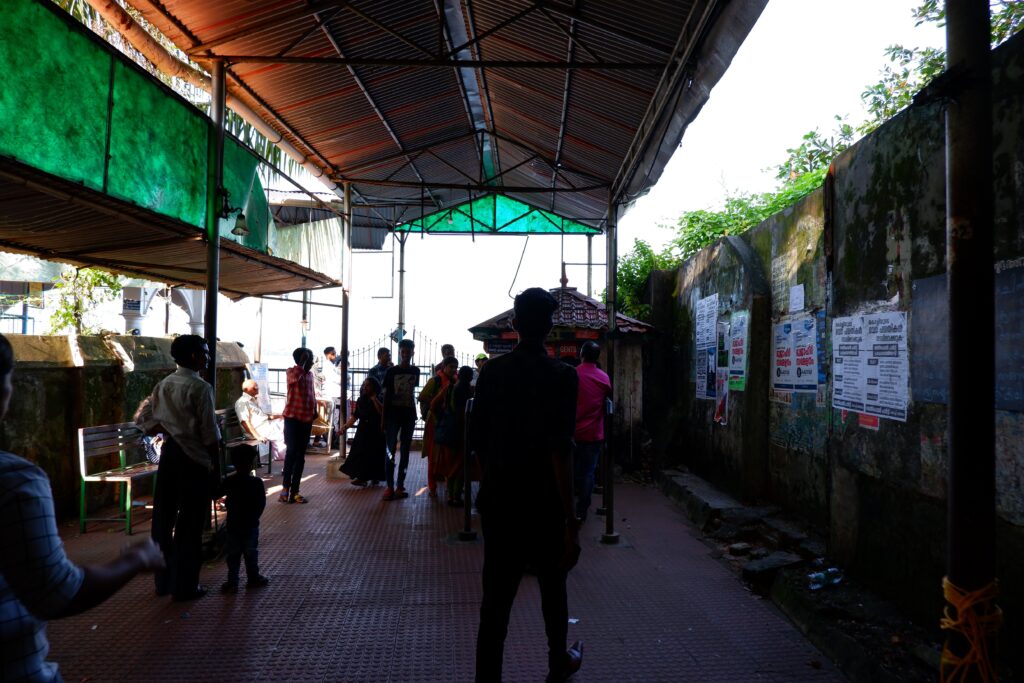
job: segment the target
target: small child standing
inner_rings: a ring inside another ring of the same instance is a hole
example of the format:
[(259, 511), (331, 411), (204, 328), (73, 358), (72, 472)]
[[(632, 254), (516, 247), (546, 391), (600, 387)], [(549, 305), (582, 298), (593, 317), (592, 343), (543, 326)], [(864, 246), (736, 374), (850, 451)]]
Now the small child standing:
[(252, 446), (238, 446), (231, 449), (231, 459), (236, 472), (224, 483), (227, 511), (226, 531), (227, 537), (226, 547), (228, 571), (228, 580), (220, 587), (223, 593), (236, 593), (238, 589), (240, 564), (244, 555), (248, 588), (267, 586), (269, 579), (259, 573), (258, 561), (259, 520), (266, 504), (266, 494), (264, 482), (252, 474), (254, 459), (258, 452)]

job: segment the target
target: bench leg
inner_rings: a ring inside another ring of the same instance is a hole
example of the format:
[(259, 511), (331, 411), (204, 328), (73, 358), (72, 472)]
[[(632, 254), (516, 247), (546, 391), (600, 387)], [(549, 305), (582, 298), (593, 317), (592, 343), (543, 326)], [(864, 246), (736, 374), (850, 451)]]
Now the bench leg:
[(124, 499), (126, 520), (126, 535), (132, 535), (132, 483), (130, 479), (129, 481), (125, 482), (125, 495)]
[(79, 521), (80, 533), (83, 534), (86, 532), (86, 524), (85, 520), (86, 512), (86, 483), (84, 479), (80, 483), (80, 516)]

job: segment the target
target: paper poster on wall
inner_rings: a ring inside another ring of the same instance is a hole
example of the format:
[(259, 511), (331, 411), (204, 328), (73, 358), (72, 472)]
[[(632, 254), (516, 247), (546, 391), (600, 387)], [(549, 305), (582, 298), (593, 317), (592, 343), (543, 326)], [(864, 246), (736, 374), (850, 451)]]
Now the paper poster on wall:
[(864, 360), (861, 356), (864, 339), (863, 332), (863, 319), (859, 316), (833, 318), (832, 327), (833, 367), (833, 407), (858, 412), (863, 412), (865, 396)]
[(885, 312), (834, 319), (833, 324), (833, 406), (899, 421), (906, 421), (909, 398), (909, 360), (907, 348), (906, 314), (902, 312)]
[(779, 392), (791, 392), (793, 388), (794, 369), (793, 336), (792, 323), (788, 321), (778, 323), (773, 326), (772, 365), (772, 373), (771, 384), (774, 398)]
[(728, 422), (728, 405), (729, 383), (729, 371), (727, 367), (719, 367), (716, 371), (716, 407), (714, 417), (714, 421), (725, 426)]
[(717, 318), (718, 312), (718, 297), (717, 293), (701, 299), (697, 302), (695, 314), (696, 323), (695, 328), (696, 399), (712, 399), (715, 395), (715, 378), (716, 374), (719, 330)]
[(257, 401), (261, 409), (268, 414), (272, 413), (271, 400), (268, 379), (268, 365), (265, 363), (249, 363), (247, 366), (251, 377), (257, 384), (259, 389), (259, 393)]
[(906, 422), (909, 397), (909, 360), (907, 342), (906, 312), (887, 312), (864, 316), (870, 352), (867, 363), (865, 413)]
[(744, 391), (746, 382), (747, 358), (749, 311), (738, 311), (731, 314), (729, 333), (728, 383), (730, 391)]
[(790, 287), (789, 304), (789, 312), (792, 313), (803, 311), (805, 306), (805, 293), (804, 286), (802, 283)]
[(815, 317), (807, 316), (792, 320), (792, 347), (794, 366), (792, 380), (794, 392), (816, 393), (818, 380), (817, 343), (817, 334)]

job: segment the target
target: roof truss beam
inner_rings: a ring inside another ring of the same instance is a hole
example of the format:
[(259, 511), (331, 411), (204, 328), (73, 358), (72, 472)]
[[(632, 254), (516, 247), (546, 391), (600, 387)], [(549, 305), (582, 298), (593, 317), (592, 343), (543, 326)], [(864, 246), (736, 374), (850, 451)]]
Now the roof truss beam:
[[(369, 58), (318, 56), (257, 55), (226, 54), (215, 56), (229, 64), (287, 64), (332, 65), (351, 67), (399, 67), (433, 69), (440, 68), (447, 69), (454, 68), (538, 70), (561, 70), (565, 69), (580, 70), (637, 71), (664, 70), (665, 64), (661, 62), (611, 62), (546, 60), (548, 61), (526, 60), (445, 59), (436, 58), (424, 59), (390, 58)], [(203, 56), (196, 56), (197, 60), (203, 61)]]

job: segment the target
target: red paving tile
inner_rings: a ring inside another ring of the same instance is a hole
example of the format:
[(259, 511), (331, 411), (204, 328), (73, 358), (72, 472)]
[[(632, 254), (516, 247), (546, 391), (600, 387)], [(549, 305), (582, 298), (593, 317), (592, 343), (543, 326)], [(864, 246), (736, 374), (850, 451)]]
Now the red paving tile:
[[(58, 662), (67, 681), (381, 681), (398, 683), (472, 681), (483, 545), (454, 541), (463, 513), (419, 491), (425, 480), (424, 462), (414, 456), (409, 478), (411, 498), (388, 503), (381, 500), (382, 488), (354, 488), (344, 480), (327, 480), (323, 456), (310, 456), (302, 489), (310, 505), (281, 505), (272, 494), (261, 523), (261, 570), (272, 579), (269, 587), (222, 597), (216, 590), (227, 574), (223, 561), (206, 564), (201, 577), (212, 593), (196, 603), (182, 605), (154, 597), (150, 577), (138, 577), (108, 602), (86, 614), (50, 623), (51, 659)], [(569, 638), (585, 640), (584, 666), (574, 682), (841, 681), (845, 679), (773, 606), (750, 593), (730, 570), (713, 558), (690, 523), (654, 488), (624, 483), (615, 492), (620, 546), (600, 545), (604, 520), (593, 515), (583, 530), (583, 559), (569, 577), (570, 616)], [(525, 578), (512, 613), (505, 662), (506, 681), (542, 681), (545, 674), (545, 644), (536, 581)], [(97, 525), (79, 537), (73, 524), (67, 527), (67, 553), (78, 562), (98, 561), (114, 556), (127, 539), (115, 525)], [(148, 532), (148, 521), (138, 526), (139, 537)]]

